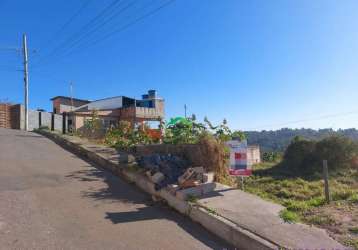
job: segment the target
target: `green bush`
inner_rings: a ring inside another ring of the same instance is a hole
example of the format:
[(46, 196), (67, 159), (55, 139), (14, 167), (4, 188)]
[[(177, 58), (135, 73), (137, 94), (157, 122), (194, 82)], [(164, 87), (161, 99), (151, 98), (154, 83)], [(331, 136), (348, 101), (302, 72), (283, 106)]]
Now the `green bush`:
[(284, 154), (284, 166), (295, 174), (300, 174), (304, 175), (311, 174), (312, 178), (316, 172), (321, 173), (323, 159), (328, 161), (330, 171), (332, 171), (356, 167), (356, 161), (358, 154), (358, 148), (357, 144), (348, 138), (339, 136), (332, 136), (318, 141), (306, 140), (299, 137), (295, 137), (286, 150)]
[(126, 121), (120, 121), (118, 125), (118, 128), (113, 128), (107, 131), (106, 135), (105, 136), (105, 143), (111, 146), (113, 146), (119, 149), (129, 149), (134, 146), (140, 144), (149, 144), (153, 142), (149, 135), (146, 133), (146, 129), (142, 127), (136, 128), (132, 128), (131, 123)]
[(297, 213), (290, 211), (286, 209), (285, 209), (280, 212), (280, 217), (286, 222), (291, 222), (291, 223), (299, 221), (299, 217)]

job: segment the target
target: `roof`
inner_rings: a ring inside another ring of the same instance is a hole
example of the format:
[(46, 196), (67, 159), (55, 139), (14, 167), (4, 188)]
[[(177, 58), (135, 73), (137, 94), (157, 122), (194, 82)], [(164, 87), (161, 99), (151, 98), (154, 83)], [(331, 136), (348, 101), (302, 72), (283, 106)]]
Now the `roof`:
[(81, 112), (91, 110), (95, 110), (93, 109), (100, 110), (110, 110), (120, 108), (123, 106), (123, 102), (122, 99), (126, 97), (123, 96), (114, 96), (116, 97), (112, 97), (100, 99), (90, 102), (80, 106), (73, 110), (76, 112)]
[(50, 99), (52, 101), (56, 99), (61, 98), (71, 100), (71, 99), (77, 101), (86, 102), (90, 103), (88, 102), (92, 102), (89, 100), (81, 99), (68, 97), (64, 96), (56, 96)]

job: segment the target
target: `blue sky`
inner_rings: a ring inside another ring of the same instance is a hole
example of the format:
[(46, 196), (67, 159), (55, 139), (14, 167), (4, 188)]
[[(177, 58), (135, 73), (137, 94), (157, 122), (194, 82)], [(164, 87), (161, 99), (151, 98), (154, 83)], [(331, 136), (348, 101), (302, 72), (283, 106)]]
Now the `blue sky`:
[(148, 89), (157, 89), (160, 95), (165, 98), (167, 118), (184, 114), (184, 104), (188, 105), (188, 113), (195, 113), (199, 120), (206, 116), (215, 123), (225, 118), (231, 127), (237, 129), (275, 129), (283, 127), (340, 128), (358, 127), (358, 1), (301, 0), (297, 1), (177, 0), (158, 12), (98, 43), (92, 43), (140, 16), (147, 10), (145, 6), (154, 7), (159, 6), (167, 0), (122, 0), (121, 5), (128, 8), (90, 36), (85, 35), (78, 45), (53, 52), (60, 44), (69, 45), (68, 40), (114, 0), (92, 1), (64, 30), (59, 30), (86, 1), (36, 0), (32, 1), (0, 0), (0, 99), (16, 102), (23, 102), (23, 77), (21, 71), (21, 55), (1, 48), (21, 46), (21, 35), (26, 32), (31, 53), (30, 58), (30, 107), (51, 109), (50, 98), (57, 95), (69, 95), (69, 82), (73, 81), (75, 97), (93, 99), (119, 95), (138, 97)]

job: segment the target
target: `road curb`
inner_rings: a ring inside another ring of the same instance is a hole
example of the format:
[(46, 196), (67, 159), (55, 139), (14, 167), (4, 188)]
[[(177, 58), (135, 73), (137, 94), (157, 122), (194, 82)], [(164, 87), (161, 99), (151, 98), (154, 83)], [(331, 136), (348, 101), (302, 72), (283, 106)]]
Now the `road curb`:
[(163, 199), (174, 209), (190, 218), (194, 221), (200, 224), (209, 231), (236, 247), (240, 249), (254, 250), (257, 249), (279, 249), (279, 246), (247, 230), (232, 222), (209, 210), (190, 202), (179, 199), (174, 195), (171, 194), (167, 189), (163, 189), (156, 191), (153, 183), (148, 180), (145, 176), (132, 171), (128, 171), (123, 164), (118, 164), (116, 161), (108, 159), (104, 156), (94, 152), (81, 143), (77, 143), (65, 138), (59, 134), (44, 130), (38, 130), (36, 132), (52, 140), (57, 144), (75, 154), (82, 156), (96, 164), (131, 183), (135, 183), (143, 191), (155, 196)]

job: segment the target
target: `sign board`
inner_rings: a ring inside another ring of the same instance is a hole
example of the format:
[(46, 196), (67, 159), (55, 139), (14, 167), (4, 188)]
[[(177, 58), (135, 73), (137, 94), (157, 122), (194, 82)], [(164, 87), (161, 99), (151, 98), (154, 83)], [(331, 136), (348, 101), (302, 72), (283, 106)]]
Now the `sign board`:
[(247, 142), (246, 140), (242, 141), (232, 140), (233, 141), (228, 141), (227, 144), (230, 149), (230, 160), (229, 173), (230, 175), (239, 176), (250, 176), (252, 173), (252, 168), (251, 164), (249, 164), (247, 157), (248, 156), (247, 151)]

